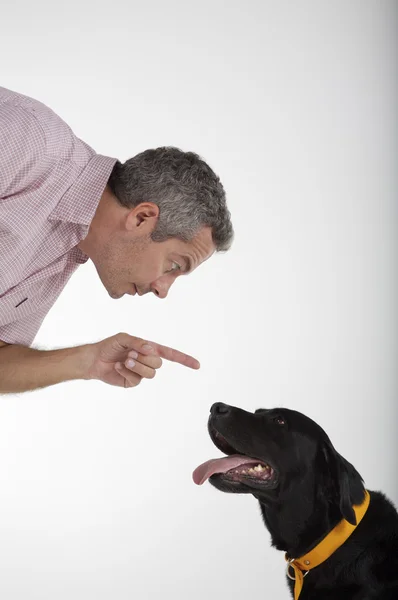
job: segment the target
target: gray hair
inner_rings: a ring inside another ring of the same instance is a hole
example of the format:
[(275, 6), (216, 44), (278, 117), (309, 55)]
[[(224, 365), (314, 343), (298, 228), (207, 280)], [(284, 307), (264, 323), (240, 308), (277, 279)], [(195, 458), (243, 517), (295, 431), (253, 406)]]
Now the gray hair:
[(171, 146), (147, 150), (128, 160), (124, 163), (116, 162), (108, 183), (113, 193), (121, 204), (128, 208), (132, 208), (143, 202), (152, 202), (159, 207), (159, 218), (157, 226), (152, 235), (152, 239), (159, 242), (174, 237), (189, 242), (203, 226), (211, 227), (213, 240), (217, 251), (227, 251), (231, 245), (234, 233), (230, 213), (227, 207), (225, 192), (219, 178), (207, 164), (195, 153), (182, 151)]

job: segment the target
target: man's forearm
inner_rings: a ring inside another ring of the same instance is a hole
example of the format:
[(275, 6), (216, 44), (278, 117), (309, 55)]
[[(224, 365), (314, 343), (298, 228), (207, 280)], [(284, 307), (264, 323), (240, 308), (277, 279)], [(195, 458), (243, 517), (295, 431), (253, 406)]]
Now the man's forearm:
[(0, 348), (0, 393), (19, 393), (49, 386), (70, 380), (85, 378), (85, 346), (48, 351), (41, 351), (17, 345), (5, 345)]

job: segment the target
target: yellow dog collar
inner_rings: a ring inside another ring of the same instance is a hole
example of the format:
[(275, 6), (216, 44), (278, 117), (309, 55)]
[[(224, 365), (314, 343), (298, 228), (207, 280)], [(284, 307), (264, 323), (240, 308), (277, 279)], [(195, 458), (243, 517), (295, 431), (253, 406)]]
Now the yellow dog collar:
[(299, 558), (289, 558), (287, 554), (285, 556), (287, 563), (287, 574), (289, 578), (295, 581), (294, 594), (294, 600), (298, 600), (303, 587), (304, 577), (308, 574), (310, 570), (318, 566), (328, 559), (350, 536), (359, 524), (368, 509), (370, 501), (369, 491), (365, 491), (365, 497), (362, 504), (353, 507), (356, 517), (356, 525), (353, 525), (344, 519), (336, 525), (334, 529), (314, 548), (310, 552)]

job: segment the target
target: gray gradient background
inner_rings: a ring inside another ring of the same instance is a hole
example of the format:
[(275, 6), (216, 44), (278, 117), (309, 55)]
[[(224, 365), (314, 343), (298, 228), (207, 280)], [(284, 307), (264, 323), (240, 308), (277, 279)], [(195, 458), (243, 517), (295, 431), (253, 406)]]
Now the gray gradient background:
[(193, 599), (287, 598), (283, 556), (269, 547), (269, 539), (253, 498), (222, 495), (208, 485), (197, 489), (190, 480), (193, 467), (215, 454), (205, 429), (209, 405), (218, 399), (247, 408), (282, 405), (305, 411), (326, 428), (339, 451), (355, 464), (371, 489), (382, 489), (398, 502), (397, 417), (397, 57), (397, 3), (392, 1), (278, 2), (70, 2), (60, 5), (41, 0), (3, 5), (1, 13), (1, 84), (41, 99), (67, 120), (76, 133), (100, 152), (124, 159), (148, 147), (169, 143), (201, 153), (219, 173), (227, 189), (236, 229), (236, 242), (230, 254), (216, 257), (190, 277), (179, 281), (164, 304), (155, 298), (109, 300), (90, 264), (80, 268), (48, 317), (36, 341), (46, 348), (99, 339), (122, 330), (152, 338), (195, 354), (203, 361), (199, 374), (168, 364), (156, 379), (130, 392), (96, 383), (76, 382), (17, 397), (0, 398), (0, 597), (5, 600), (62, 600)]

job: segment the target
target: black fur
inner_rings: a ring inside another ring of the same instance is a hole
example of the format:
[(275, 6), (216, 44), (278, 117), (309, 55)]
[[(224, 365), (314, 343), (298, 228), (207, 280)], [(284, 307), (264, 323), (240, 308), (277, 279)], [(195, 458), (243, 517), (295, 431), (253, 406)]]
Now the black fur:
[[(259, 501), (264, 522), (271, 535), (272, 545), (294, 558), (299, 558), (313, 548), (343, 518), (355, 524), (355, 515), (351, 505), (361, 503), (364, 497), (364, 486), (361, 477), (354, 467), (336, 451), (327, 435), (319, 425), (301, 413), (285, 409), (260, 410), (252, 413), (217, 402), (212, 408), (209, 423), (209, 432), (215, 444), (227, 454), (244, 454), (272, 466), (275, 475), (268, 482), (254, 481), (244, 477), (238, 482), (223, 474), (212, 475), (210, 482), (221, 491), (239, 493), (250, 493)], [(327, 561), (310, 571), (305, 578), (300, 600), (398, 600), (398, 514), (392, 503), (380, 492), (370, 492), (371, 499), (369, 508), (363, 519), (350, 537)], [(288, 579), (288, 584), (293, 598), (293, 582)]]

